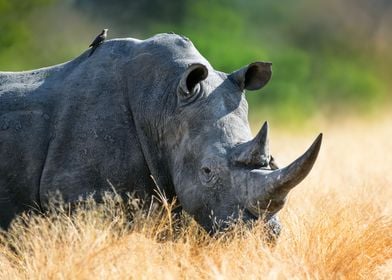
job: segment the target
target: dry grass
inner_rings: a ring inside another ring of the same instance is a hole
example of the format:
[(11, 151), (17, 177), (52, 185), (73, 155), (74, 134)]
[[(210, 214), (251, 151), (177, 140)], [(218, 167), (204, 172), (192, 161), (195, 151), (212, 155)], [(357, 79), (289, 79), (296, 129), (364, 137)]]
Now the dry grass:
[[(262, 227), (258, 226), (249, 231), (238, 225), (231, 233), (214, 238), (207, 235), (187, 215), (179, 221), (173, 221), (167, 210), (170, 206), (151, 210), (148, 214), (139, 211), (135, 203), (129, 206), (135, 208), (133, 222), (128, 224), (126, 207), (114, 198), (108, 198), (104, 204), (95, 205), (91, 201), (83, 205), (71, 218), (66, 211), (59, 210), (54, 214), (44, 217), (24, 218), (28, 220), (27, 226), (22, 222), (16, 223), (8, 234), (1, 237), (0, 246), (0, 279), (175, 279), (179, 278), (196, 279), (204, 278), (227, 279), (390, 279), (392, 274), (392, 174), (389, 170), (392, 166), (392, 120), (389, 116), (376, 122), (363, 123), (352, 121), (342, 122), (337, 125), (321, 125), (325, 136), (320, 157), (309, 177), (291, 193), (287, 204), (281, 214), (284, 229), (276, 247), (268, 247), (263, 240)], [(273, 131), (271, 140), (276, 157), (285, 163), (295, 158), (310, 142), (310, 135), (290, 135)], [(94, 208), (89, 212), (83, 208)]]

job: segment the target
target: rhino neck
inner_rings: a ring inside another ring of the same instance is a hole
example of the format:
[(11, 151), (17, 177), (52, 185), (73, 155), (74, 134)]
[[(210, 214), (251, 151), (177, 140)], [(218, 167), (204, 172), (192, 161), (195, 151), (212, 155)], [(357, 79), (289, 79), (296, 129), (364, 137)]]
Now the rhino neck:
[(137, 134), (147, 166), (156, 185), (159, 189), (163, 191), (168, 199), (173, 199), (176, 195), (172, 178), (170, 176), (168, 151), (166, 149), (164, 134), (165, 123), (164, 122), (165, 118), (162, 116), (166, 113), (164, 107), (159, 100), (164, 100), (165, 96), (151, 88), (147, 89), (144, 93), (135, 89), (133, 85), (128, 83), (127, 91), (130, 95), (129, 102), (130, 111), (134, 122)]
[(157, 187), (162, 191), (163, 191), (168, 199), (172, 199), (176, 195), (172, 179), (170, 175), (167, 152), (165, 150), (163, 145), (160, 140), (159, 133), (155, 133), (161, 129), (144, 121), (142, 117), (138, 114), (132, 113), (132, 116), (135, 121), (135, 125), (137, 133), (140, 143), (145, 161), (150, 171), (152, 177)]

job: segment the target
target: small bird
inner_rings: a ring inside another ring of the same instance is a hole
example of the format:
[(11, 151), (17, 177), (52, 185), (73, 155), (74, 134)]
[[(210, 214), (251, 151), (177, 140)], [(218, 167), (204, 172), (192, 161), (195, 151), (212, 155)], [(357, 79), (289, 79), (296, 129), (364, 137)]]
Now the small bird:
[(108, 29), (103, 29), (102, 31), (94, 40), (94, 41), (88, 46), (92, 48), (91, 49), (89, 56), (91, 56), (94, 52), (98, 46), (104, 42), (107, 36)]

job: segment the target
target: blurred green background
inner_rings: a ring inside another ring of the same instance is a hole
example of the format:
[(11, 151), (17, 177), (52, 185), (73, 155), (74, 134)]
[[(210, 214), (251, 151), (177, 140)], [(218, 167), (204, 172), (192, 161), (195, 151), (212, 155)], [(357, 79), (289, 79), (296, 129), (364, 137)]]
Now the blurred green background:
[(156, 33), (172, 31), (187, 36), (216, 69), (227, 72), (231, 72), (253, 61), (273, 61), (273, 78), (267, 87), (259, 93), (248, 93), (251, 118), (258, 118), (262, 115), (269, 119), (283, 120), (287, 123), (298, 123), (315, 116), (320, 116), (336, 120), (343, 115), (357, 115), (366, 116), (387, 110), (391, 102), (392, 46), (392, 0), (332, 0), (328, 1), (312, 0), (264, 0), (218, 0), (214, 1), (200, 0), (136, 0), (132, 1), (122, 0), (0, 0), (0, 71), (26, 70), (60, 63), (74, 58), (84, 51), (95, 36), (104, 28), (109, 28), (109, 38), (126, 37), (146, 38)]

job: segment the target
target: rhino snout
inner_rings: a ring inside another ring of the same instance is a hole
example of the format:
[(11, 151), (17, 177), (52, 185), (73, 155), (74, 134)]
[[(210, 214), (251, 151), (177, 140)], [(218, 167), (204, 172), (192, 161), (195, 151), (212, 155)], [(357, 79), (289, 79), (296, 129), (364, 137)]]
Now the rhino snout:
[(246, 193), (248, 197), (244, 199), (247, 199), (246, 207), (252, 214), (261, 215), (264, 213), (277, 213), (283, 206), (288, 192), (297, 185), (308, 175), (314, 164), (319, 152), (322, 140), (322, 134), (320, 134), (313, 143), (303, 155), (286, 167), (284, 168), (274, 170), (258, 169), (251, 170), (247, 179), (247, 188)]

